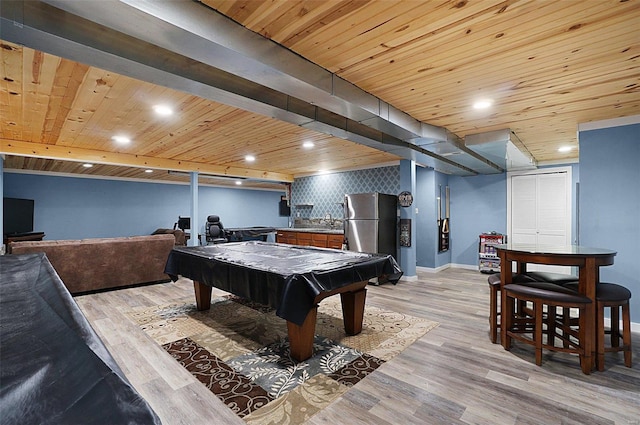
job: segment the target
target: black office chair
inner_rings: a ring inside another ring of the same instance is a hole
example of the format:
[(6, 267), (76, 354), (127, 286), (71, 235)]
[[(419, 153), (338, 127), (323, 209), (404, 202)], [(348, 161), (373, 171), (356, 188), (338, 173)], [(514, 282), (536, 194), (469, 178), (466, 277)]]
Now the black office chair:
[(206, 240), (207, 244), (213, 243), (214, 244), (224, 243), (229, 242), (223, 225), (220, 220), (219, 216), (215, 215), (211, 215), (207, 217), (207, 221), (205, 225)]

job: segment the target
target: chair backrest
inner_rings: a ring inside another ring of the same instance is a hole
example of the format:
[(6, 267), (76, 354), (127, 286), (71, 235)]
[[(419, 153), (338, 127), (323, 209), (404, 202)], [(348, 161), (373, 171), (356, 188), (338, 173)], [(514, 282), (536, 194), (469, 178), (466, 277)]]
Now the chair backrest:
[(215, 215), (211, 215), (207, 217), (207, 222), (205, 226), (206, 230), (207, 241), (212, 241), (210, 240), (221, 238), (225, 238), (224, 226), (220, 220), (219, 216)]

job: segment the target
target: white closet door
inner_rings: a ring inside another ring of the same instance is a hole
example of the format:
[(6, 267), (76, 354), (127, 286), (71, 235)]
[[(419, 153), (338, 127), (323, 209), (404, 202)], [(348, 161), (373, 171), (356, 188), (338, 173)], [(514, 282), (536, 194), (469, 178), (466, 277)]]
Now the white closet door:
[(538, 197), (537, 190), (537, 175), (525, 175), (523, 176), (514, 176), (511, 180), (511, 196), (512, 214), (510, 238), (512, 243), (535, 244), (537, 241), (538, 217), (537, 210)]
[[(522, 174), (514, 174), (509, 177), (509, 235), (511, 243), (518, 243), (548, 245), (571, 245), (571, 179), (569, 170), (558, 171), (539, 170)], [(531, 271), (544, 271), (571, 274), (571, 267), (536, 265), (532, 264), (527, 267)]]
[[(566, 173), (555, 173), (551, 174), (542, 174), (537, 176), (537, 192), (538, 196), (537, 203), (537, 243), (543, 245), (570, 245), (570, 225), (571, 221), (570, 212), (570, 206), (567, 201), (570, 197), (567, 191), (567, 177)], [(566, 227), (569, 222), (569, 228)]]

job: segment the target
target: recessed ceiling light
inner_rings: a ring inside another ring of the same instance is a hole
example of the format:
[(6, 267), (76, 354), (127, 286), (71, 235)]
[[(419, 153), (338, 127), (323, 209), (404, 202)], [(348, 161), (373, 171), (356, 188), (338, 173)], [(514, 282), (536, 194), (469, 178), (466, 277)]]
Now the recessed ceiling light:
[(246, 155), (245, 158), (246, 161), (249, 162), (254, 162), (256, 160), (255, 156), (251, 155)]
[(565, 153), (571, 151), (572, 149), (572, 147), (570, 146), (563, 146), (559, 148), (558, 151), (559, 152)]
[(307, 149), (313, 148), (316, 145), (311, 141), (305, 141), (302, 146)]
[(242, 181), (236, 180), (235, 183), (237, 185), (242, 185)]
[(112, 137), (112, 140), (119, 144), (126, 145), (124, 144), (128, 144), (132, 141), (131, 140), (129, 137), (121, 135), (117, 135)]
[(84, 163), (82, 166), (86, 168), (90, 168), (93, 167), (93, 164), (89, 163)]
[(173, 114), (173, 110), (169, 107), (165, 105), (157, 105), (153, 106), (153, 108), (156, 113), (161, 116), (169, 116)]
[(483, 99), (476, 101), (473, 105), (474, 109), (485, 109), (490, 107), (491, 105), (492, 107), (493, 101), (490, 99)]
[(154, 171), (150, 169), (147, 169), (143, 172), (147, 173), (151, 173)]

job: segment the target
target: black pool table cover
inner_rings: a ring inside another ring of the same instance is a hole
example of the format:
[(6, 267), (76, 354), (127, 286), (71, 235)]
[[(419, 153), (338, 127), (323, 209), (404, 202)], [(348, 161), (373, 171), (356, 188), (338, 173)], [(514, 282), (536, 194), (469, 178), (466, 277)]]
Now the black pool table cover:
[(254, 241), (205, 246), (185, 247), (175, 247), (169, 255), (165, 272), (175, 280), (180, 275), (206, 285), (218, 288), (244, 298), (273, 307), (279, 317), (299, 325), (303, 323), (317, 295), (357, 282), (367, 281), (376, 277), (385, 276), (395, 284), (403, 274), (395, 260), (391, 255), (373, 254)]
[(0, 424), (160, 424), (160, 420), (145, 401), (130, 384), (100, 339), (91, 327), (53, 268), (44, 253), (0, 256)]

